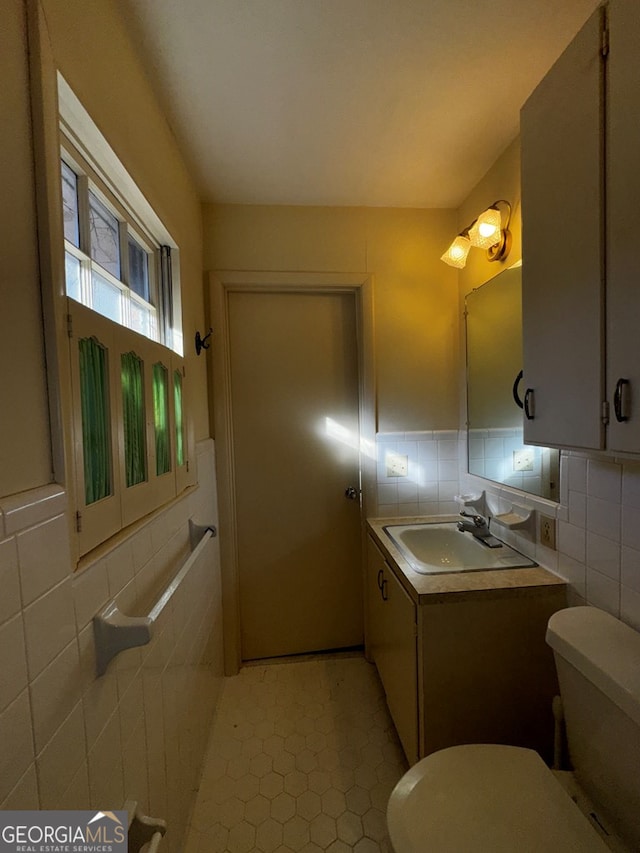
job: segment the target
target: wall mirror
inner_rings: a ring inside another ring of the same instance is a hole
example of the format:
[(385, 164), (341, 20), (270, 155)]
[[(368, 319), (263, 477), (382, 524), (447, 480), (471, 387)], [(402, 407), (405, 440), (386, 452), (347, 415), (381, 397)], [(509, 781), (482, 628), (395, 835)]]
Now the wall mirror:
[(523, 416), (520, 397), (522, 358), (522, 327), (521, 266), (516, 266), (504, 271), (466, 296), (465, 305), (467, 360), (468, 469), (470, 473), (555, 501), (559, 501), (559, 454), (557, 450), (523, 444)]

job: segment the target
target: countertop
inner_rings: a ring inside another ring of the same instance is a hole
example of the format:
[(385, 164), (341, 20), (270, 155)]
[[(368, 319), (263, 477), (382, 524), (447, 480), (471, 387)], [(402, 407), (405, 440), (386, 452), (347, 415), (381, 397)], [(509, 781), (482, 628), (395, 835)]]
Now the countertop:
[(367, 519), (368, 531), (387, 560), (396, 567), (399, 579), (411, 597), (420, 605), (438, 603), (443, 601), (464, 600), (485, 597), (489, 594), (494, 598), (513, 596), (532, 596), (549, 593), (567, 586), (566, 581), (541, 566), (524, 568), (433, 574), (429, 575), (416, 572), (384, 531), (385, 525), (455, 522), (459, 520), (458, 515), (441, 516), (377, 518)]

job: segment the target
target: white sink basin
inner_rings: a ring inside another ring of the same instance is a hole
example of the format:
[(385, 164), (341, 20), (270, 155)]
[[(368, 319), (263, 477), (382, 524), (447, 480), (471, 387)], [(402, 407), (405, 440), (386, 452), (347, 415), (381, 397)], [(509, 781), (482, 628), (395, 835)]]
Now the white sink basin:
[(491, 548), (467, 532), (459, 532), (456, 522), (444, 523), (433, 523), (425, 522), (406, 525), (398, 524), (385, 525), (384, 531), (398, 548), (413, 569), (422, 574), (508, 569), (537, 566), (535, 562), (503, 543), (499, 547)]

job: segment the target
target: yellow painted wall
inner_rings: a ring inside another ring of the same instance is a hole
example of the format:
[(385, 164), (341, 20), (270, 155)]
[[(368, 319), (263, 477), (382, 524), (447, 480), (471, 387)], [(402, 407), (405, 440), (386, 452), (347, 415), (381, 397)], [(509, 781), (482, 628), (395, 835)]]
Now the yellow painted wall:
[(0, 497), (48, 483), (51, 478), (51, 462), (38, 261), (33, 164), (28, 91), (28, 67), (26, 49), (26, 18), (22, 0), (5, 0), (2, 5), (2, 22), (0, 26), (0, 74), (2, 81), (0, 96), (0, 179), (3, 200), (0, 207), (0, 360)]
[[(520, 140), (518, 136), (507, 148), (473, 190), (457, 211), (457, 230), (459, 231), (470, 224), (477, 216), (496, 200), (505, 199), (511, 203), (512, 209), (510, 228), (512, 235), (512, 246), (508, 257), (503, 261), (488, 262), (485, 251), (471, 248), (465, 268), (458, 271), (459, 302), (459, 332), (461, 343), (461, 369), (458, 378), (460, 410), (461, 414), (460, 427), (465, 429), (466, 415), (466, 349), (464, 315), (465, 295), (483, 284), (522, 259), (521, 237)], [(498, 329), (495, 336), (499, 336)]]
[(459, 281), (462, 294), (481, 285), (522, 258), (521, 239), (521, 198), (520, 175), (520, 140), (518, 136), (504, 151), (458, 209), (458, 230), (462, 230), (493, 202), (499, 199), (505, 199), (512, 204), (512, 214), (510, 228), (513, 238), (511, 250), (506, 260), (491, 262), (486, 259), (486, 253), (478, 249), (471, 249), (465, 269), (459, 271)]
[(459, 416), (458, 378), (460, 369), (457, 274), (438, 260), (456, 229), (455, 211), (439, 210), (219, 205), (204, 205), (204, 261), (206, 270), (233, 270), (367, 272), (374, 276), (378, 425), (379, 431), (395, 431), (457, 428)]

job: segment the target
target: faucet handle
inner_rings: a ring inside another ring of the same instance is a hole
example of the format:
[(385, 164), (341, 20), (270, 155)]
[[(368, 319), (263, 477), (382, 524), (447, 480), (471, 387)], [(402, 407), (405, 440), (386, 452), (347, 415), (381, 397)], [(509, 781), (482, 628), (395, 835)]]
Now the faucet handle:
[(477, 513), (468, 513), (461, 510), (460, 516), (471, 519), (476, 527), (484, 527), (487, 523), (484, 517)]

